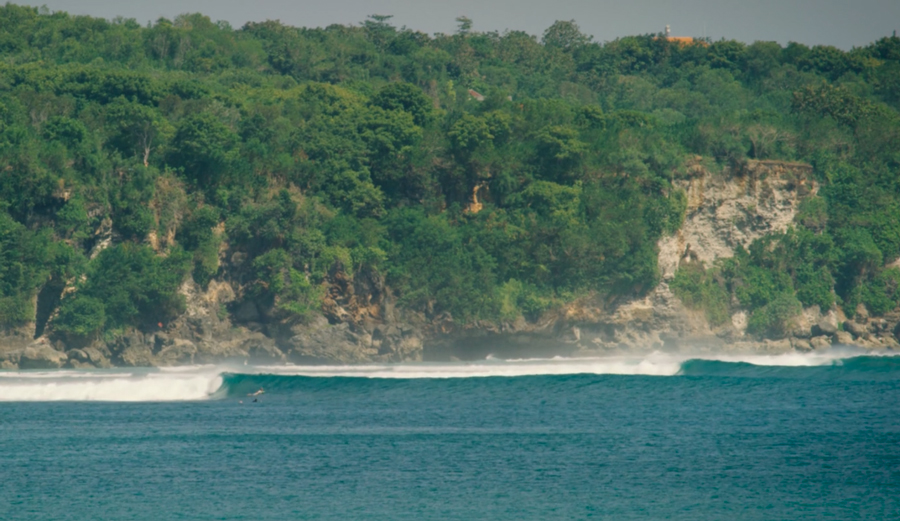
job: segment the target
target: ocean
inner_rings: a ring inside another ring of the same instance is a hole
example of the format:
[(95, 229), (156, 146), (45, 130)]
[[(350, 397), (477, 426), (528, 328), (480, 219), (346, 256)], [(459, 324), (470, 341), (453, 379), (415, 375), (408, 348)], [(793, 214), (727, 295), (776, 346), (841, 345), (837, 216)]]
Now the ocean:
[(610, 520), (900, 520), (900, 357), (833, 354), (692, 358), (658, 353), (639, 357), (464, 362), (358, 366), (198, 367), (80, 371), (0, 372), (0, 520), (514, 520), (589, 519)]

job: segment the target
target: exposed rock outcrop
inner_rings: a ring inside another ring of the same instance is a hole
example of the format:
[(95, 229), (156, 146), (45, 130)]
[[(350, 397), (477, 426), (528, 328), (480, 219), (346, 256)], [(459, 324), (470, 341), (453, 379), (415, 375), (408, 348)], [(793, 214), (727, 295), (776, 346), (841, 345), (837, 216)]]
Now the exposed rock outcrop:
[(21, 369), (55, 369), (63, 367), (69, 359), (66, 353), (56, 350), (47, 341), (38, 341), (27, 347), (21, 352), (18, 363)]
[(772, 161), (751, 161), (743, 170), (714, 174), (697, 163), (689, 165), (690, 178), (675, 180), (674, 185), (686, 192), (688, 205), (684, 224), (675, 235), (661, 239), (659, 243), (659, 267), (663, 280), (671, 279), (681, 262), (688, 260), (699, 261), (709, 265), (717, 259), (732, 257), (737, 246), (747, 247), (755, 240), (766, 234), (786, 231), (793, 221), (801, 199), (818, 191), (818, 184), (809, 177), (812, 168), (806, 164)]

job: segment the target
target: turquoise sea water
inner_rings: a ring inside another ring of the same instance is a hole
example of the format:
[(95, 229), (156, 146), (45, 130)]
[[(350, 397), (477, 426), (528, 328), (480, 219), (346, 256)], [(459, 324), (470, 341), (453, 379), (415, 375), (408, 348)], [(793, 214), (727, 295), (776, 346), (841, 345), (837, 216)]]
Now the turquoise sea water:
[[(281, 368), (185, 368), (167, 371), (133, 371), (0, 373), (0, 520), (354, 519), (517, 520), (543, 519), (794, 520), (900, 519), (900, 357), (805, 358), (793, 357), (716, 361), (665, 358), (530, 361), (398, 366)], [(247, 395), (264, 388), (256, 403)]]

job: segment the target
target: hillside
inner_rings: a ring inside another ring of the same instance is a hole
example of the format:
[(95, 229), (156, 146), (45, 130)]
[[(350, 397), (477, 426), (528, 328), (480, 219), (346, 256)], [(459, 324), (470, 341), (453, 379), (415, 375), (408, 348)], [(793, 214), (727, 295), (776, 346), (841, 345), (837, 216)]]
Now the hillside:
[[(133, 20), (84, 18), (8, 4), (0, 8), (0, 356), (5, 366), (151, 364), (238, 358), (362, 361), (484, 354), (453, 346), (503, 335), (580, 345), (582, 333), (594, 328), (597, 348), (665, 342), (660, 330), (737, 342), (787, 341), (790, 348), (810, 349), (828, 342), (894, 347), (895, 311), (900, 303), (900, 38), (893, 37), (847, 52), (832, 47), (700, 40), (688, 44), (647, 35), (594, 43), (571, 22), (554, 22), (539, 39), (521, 32), (478, 33), (462, 18), (456, 35), (430, 35), (391, 26), (389, 17), (374, 16), (357, 26), (300, 29), (269, 21), (236, 29), (195, 13), (142, 26)], [(677, 310), (645, 327), (651, 337), (621, 334), (639, 322), (630, 311), (642, 301), (649, 308)], [(676, 314), (695, 325), (675, 328)]]

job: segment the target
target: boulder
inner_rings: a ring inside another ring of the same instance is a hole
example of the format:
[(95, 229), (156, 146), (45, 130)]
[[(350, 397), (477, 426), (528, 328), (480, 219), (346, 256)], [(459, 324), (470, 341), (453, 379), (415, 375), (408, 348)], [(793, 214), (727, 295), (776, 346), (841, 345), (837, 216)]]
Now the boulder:
[(869, 350), (882, 350), (886, 347), (875, 337), (870, 337), (862, 338), (855, 339), (854, 344), (862, 348)]
[(255, 333), (242, 342), (241, 349), (246, 352), (251, 359), (257, 362), (270, 363), (282, 363), (285, 359), (285, 355), (276, 346), (273, 340), (259, 333)]
[[(346, 322), (332, 324), (321, 314), (313, 313), (302, 323), (294, 324), (283, 334), (275, 335), (278, 347), (287, 355), (288, 359), (296, 363), (317, 363), (321, 362), (338, 363), (386, 362), (392, 361), (421, 360), (424, 346), (421, 329), (404, 322), (390, 322), (386, 324), (350, 324)], [(276, 357), (278, 352), (265, 346), (269, 357)]]
[(299, 363), (320, 362), (356, 363), (373, 361), (379, 352), (370, 346), (362, 346), (362, 339), (352, 331), (347, 323), (340, 323), (303, 331), (290, 338), (288, 348), (288, 354), (292, 360)]
[(854, 336), (854, 338), (865, 338), (868, 334), (868, 328), (864, 325), (858, 323), (855, 321), (849, 320), (843, 323), (844, 331), (848, 332)]
[(159, 352), (157, 356), (159, 364), (166, 365), (191, 364), (197, 352), (197, 346), (192, 341), (180, 338), (175, 338), (170, 344), (163, 347)]
[(743, 310), (741, 310), (732, 315), (731, 319), (731, 323), (734, 329), (739, 332), (740, 335), (743, 335), (746, 331), (748, 324), (748, 320), (749, 318), (747, 312)]
[(115, 366), (139, 367), (157, 366), (153, 350), (158, 347), (155, 343), (155, 335), (150, 335), (146, 336), (136, 330), (129, 330), (119, 337), (112, 343), (108, 347), (114, 355)]
[(95, 367), (113, 367), (109, 360), (100, 350), (95, 347), (87, 347), (80, 349), (69, 349), (65, 355), (69, 357), (68, 366), (77, 369), (87, 369)]
[(801, 323), (796, 325), (791, 329), (790, 334), (792, 337), (800, 339), (809, 339), (812, 335), (812, 331), (809, 325)]
[(48, 343), (40, 342), (31, 345), (23, 350), (19, 362), (20, 369), (57, 369), (62, 367), (68, 360), (66, 353), (53, 349)]
[(835, 344), (844, 345), (853, 345), (854, 343), (853, 336), (849, 333), (845, 331), (837, 331), (834, 335)]
[(900, 344), (894, 336), (889, 334), (886, 334), (879, 337), (880, 342), (888, 349), (893, 350), (900, 350)]
[(855, 315), (858, 321), (862, 323), (866, 323), (869, 317), (869, 313), (866, 307), (863, 303), (859, 303), (856, 308), (856, 313)]
[(79, 349), (69, 349), (66, 353), (70, 365), (75, 362), (84, 363), (89, 363), (89, 358), (83, 350)]
[(890, 334), (889, 332), (891, 328), (886, 320), (882, 318), (877, 318), (868, 320), (868, 329), (871, 333), (880, 334), (878, 335)]
[(782, 354), (790, 352), (794, 349), (789, 339), (782, 339), (780, 340), (766, 340), (764, 345), (764, 349), (766, 353), (773, 354)]
[(794, 324), (790, 332), (790, 336), (801, 339), (808, 339), (819, 334), (817, 326), (818, 322), (823, 318), (818, 305), (803, 309), (802, 313), (795, 318)]
[(820, 350), (830, 348), (832, 342), (829, 336), (822, 335), (811, 338), (809, 342), (811, 347), (816, 350)]
[(838, 324), (837, 317), (834, 311), (830, 311), (820, 319), (814, 327), (813, 334), (816, 335), (834, 335), (838, 330)]
[(151, 367), (157, 365), (154, 355), (149, 345), (129, 345), (119, 352), (117, 358), (117, 365), (132, 367)]
[(795, 338), (791, 342), (792, 347), (796, 350), (802, 352), (808, 352), (813, 350), (811, 342), (804, 339)]
[(0, 362), (7, 363), (12, 367), (17, 368), (22, 355), (23, 349), (15, 349), (0, 353)]
[(81, 350), (86, 356), (90, 363), (99, 368), (106, 368), (113, 367), (108, 357), (100, 349), (93, 347), (88, 347)]
[(390, 354), (389, 361), (421, 361), (422, 359), (424, 344), (421, 338), (417, 336), (408, 336), (403, 338), (400, 342), (394, 345), (394, 351)]

